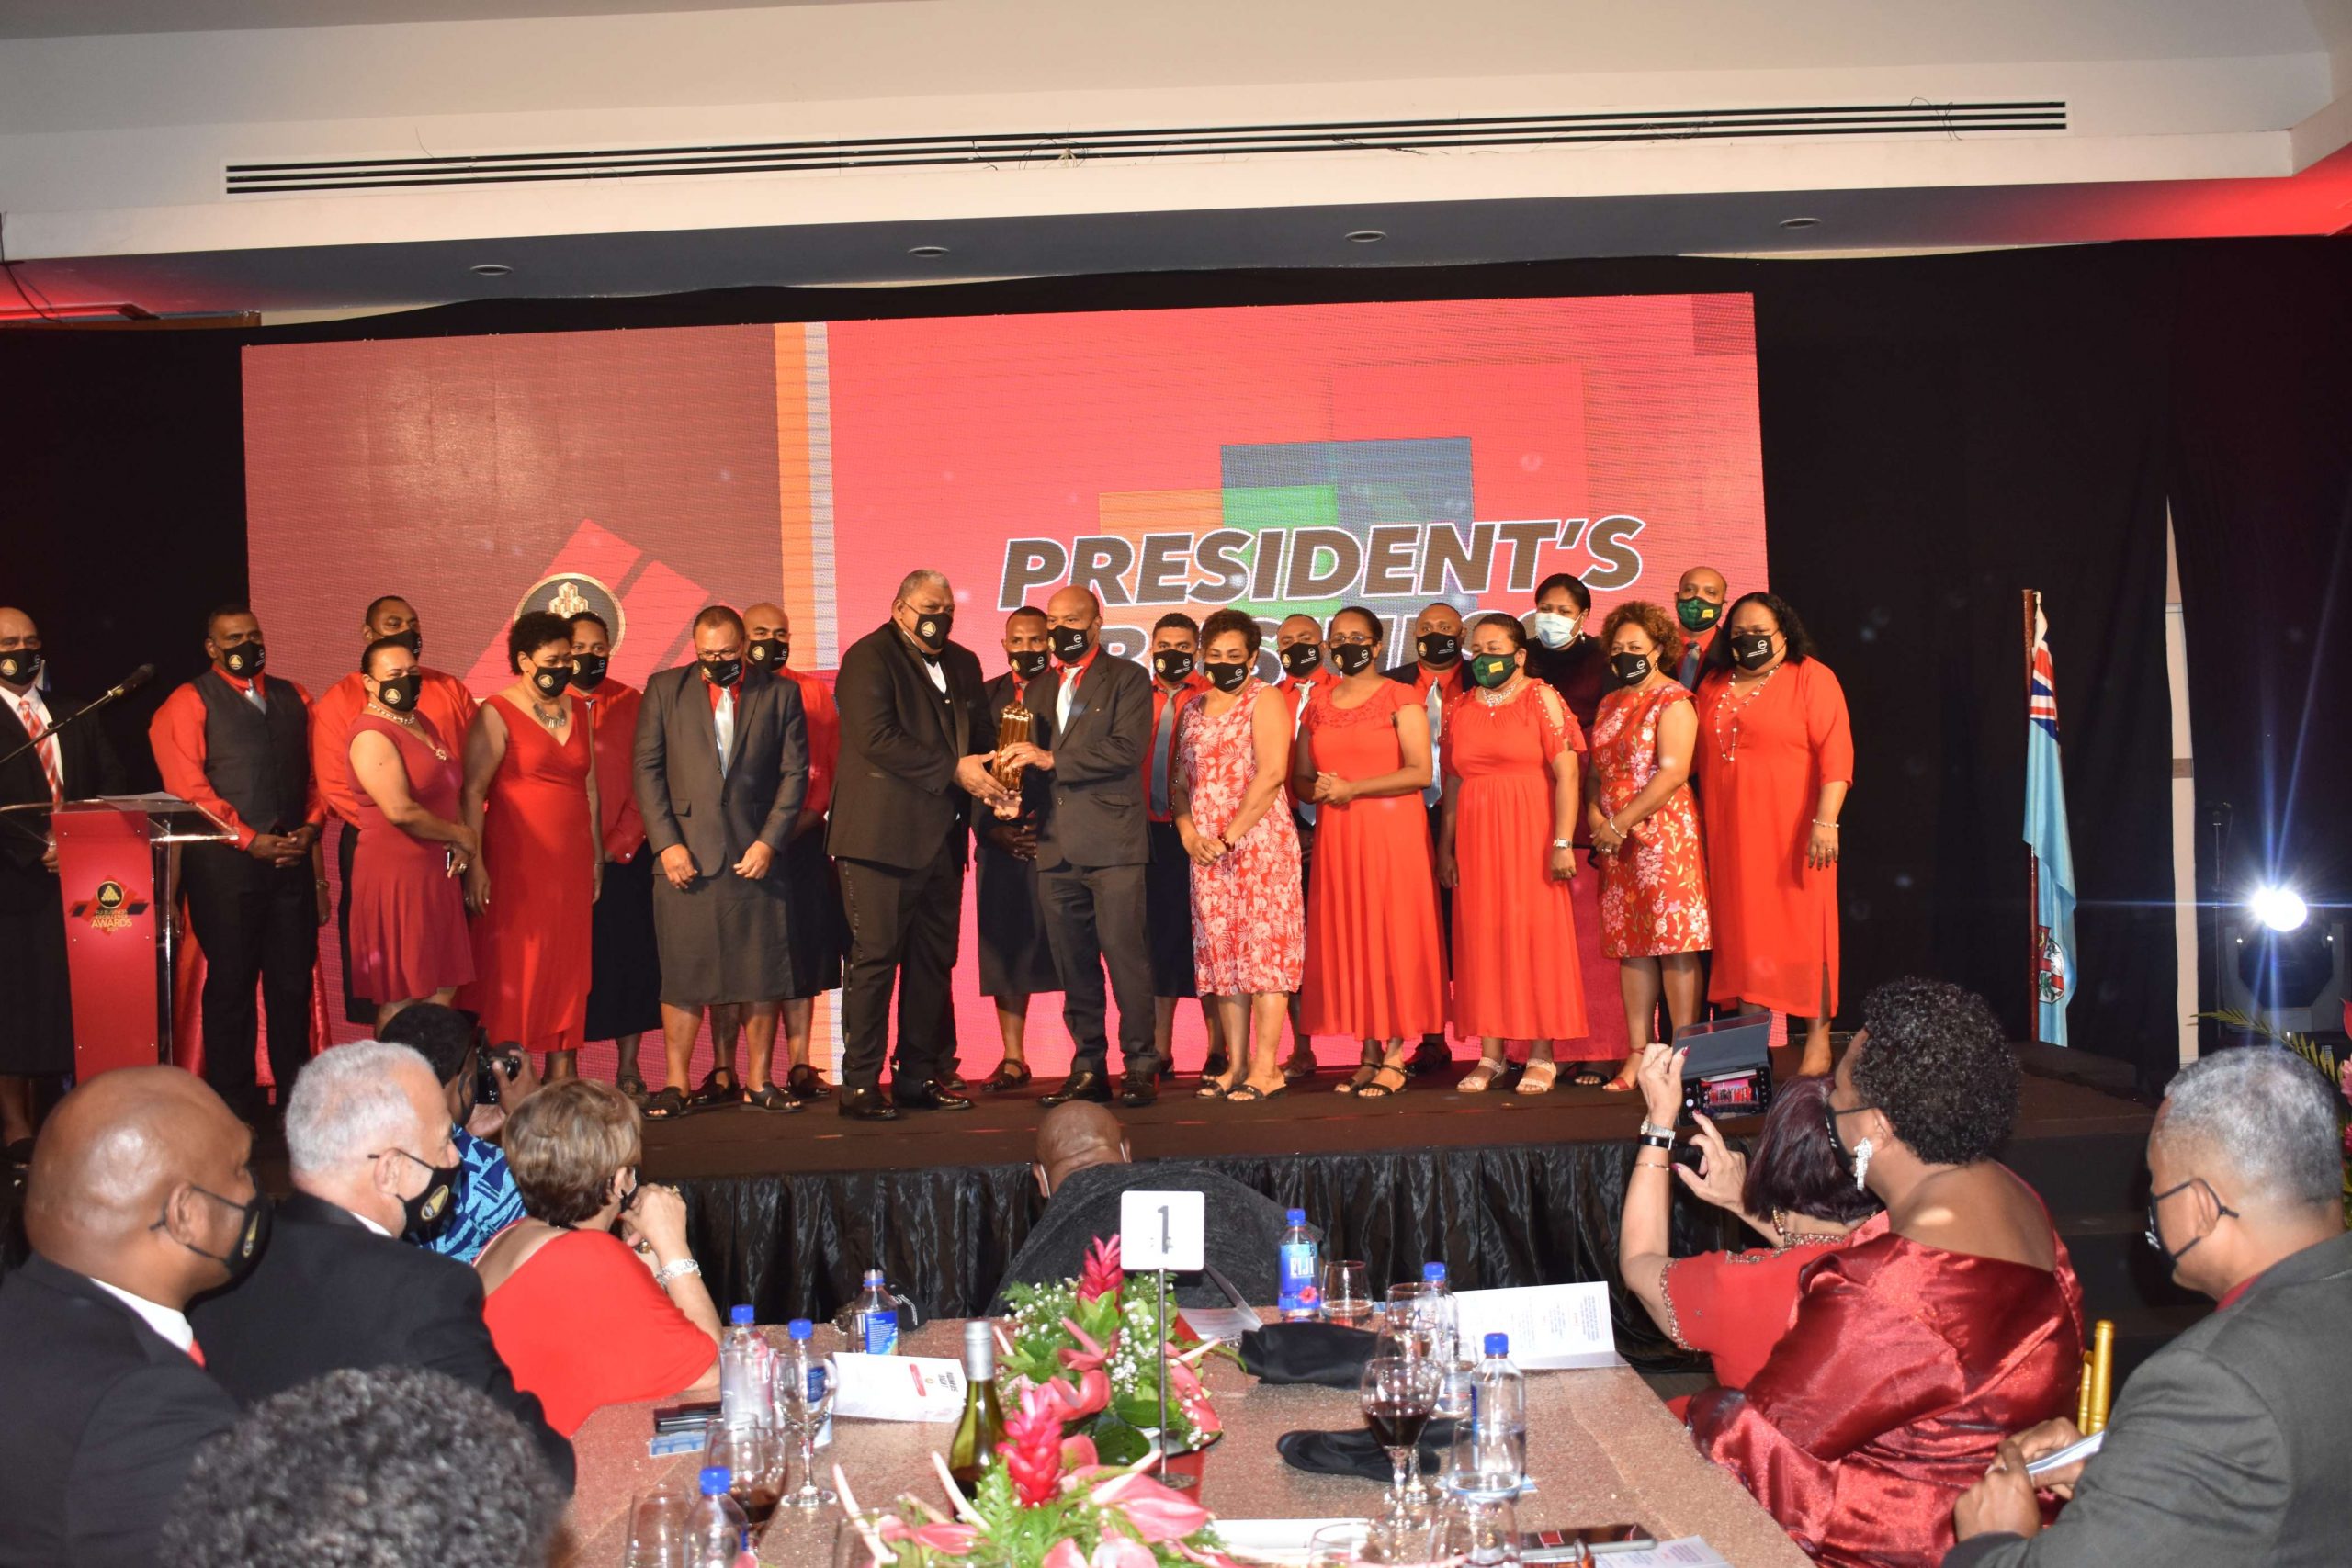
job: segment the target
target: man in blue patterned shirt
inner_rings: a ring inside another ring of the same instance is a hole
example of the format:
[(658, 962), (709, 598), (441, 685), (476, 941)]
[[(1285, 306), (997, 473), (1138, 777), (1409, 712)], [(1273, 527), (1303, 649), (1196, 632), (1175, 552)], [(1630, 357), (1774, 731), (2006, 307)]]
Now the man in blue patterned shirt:
[(501, 1103), (495, 1107), (478, 1105), (476, 1089), (480, 1058), (471, 1021), (453, 1008), (421, 1001), (401, 1009), (378, 1031), (382, 1040), (413, 1047), (428, 1059), (447, 1097), (455, 1145), (463, 1169), (450, 1219), (426, 1245), (430, 1249), (470, 1265), (489, 1240), (523, 1214), (521, 1200), (503, 1153), (496, 1144), (469, 1129), (490, 1119), (503, 1123), (503, 1114), (538, 1085), (526, 1054), (517, 1054), (524, 1066), (520, 1077), (501, 1076)]

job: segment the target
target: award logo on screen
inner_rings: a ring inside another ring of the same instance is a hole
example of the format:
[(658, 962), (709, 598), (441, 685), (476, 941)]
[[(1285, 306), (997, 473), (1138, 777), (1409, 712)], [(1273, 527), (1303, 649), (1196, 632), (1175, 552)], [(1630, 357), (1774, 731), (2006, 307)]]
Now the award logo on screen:
[(103, 933), (129, 928), (133, 919), (145, 906), (132, 903), (122, 885), (111, 878), (101, 882), (89, 900), (78, 902), (71, 911), (74, 918), (86, 917), (92, 928)]
[(600, 618), (609, 630), (612, 648), (616, 653), (625, 637), (625, 617), (618, 597), (601, 581), (585, 573), (560, 573), (541, 579), (522, 596), (515, 612), (515, 618), (533, 611), (550, 612), (569, 621), (581, 615), (593, 615)]

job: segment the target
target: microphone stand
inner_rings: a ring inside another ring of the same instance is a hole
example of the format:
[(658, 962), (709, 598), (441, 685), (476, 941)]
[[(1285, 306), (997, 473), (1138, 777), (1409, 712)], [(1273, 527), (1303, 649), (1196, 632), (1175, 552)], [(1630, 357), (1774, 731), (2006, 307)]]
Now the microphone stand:
[[(62, 720), (53, 720), (40, 733), (0, 758), (1, 768), (67, 728), (141, 686), (153, 675), (153, 665), (141, 667), (100, 696)], [(13, 814), (6, 819), (47, 845), (50, 834), (28, 827)]]

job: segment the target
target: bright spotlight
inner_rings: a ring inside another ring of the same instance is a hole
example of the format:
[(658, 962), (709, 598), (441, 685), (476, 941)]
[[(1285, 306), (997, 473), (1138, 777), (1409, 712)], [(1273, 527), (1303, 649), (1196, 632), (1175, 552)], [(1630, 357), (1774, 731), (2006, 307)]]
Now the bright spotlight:
[(2304, 900), (2290, 888), (2272, 886), (2257, 890), (2248, 901), (2248, 910), (2259, 920), (2272, 931), (2283, 933), (2295, 931), (2304, 924), (2308, 916), (2308, 909)]

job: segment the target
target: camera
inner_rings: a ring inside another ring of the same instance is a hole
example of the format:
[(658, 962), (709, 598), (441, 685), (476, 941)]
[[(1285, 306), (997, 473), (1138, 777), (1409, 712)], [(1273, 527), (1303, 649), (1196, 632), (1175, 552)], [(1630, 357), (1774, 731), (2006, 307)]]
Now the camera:
[(476, 1048), (477, 1060), (475, 1095), (478, 1103), (496, 1105), (501, 1102), (503, 1086), (514, 1081), (520, 1074), (523, 1065), (518, 1043), (509, 1042), (492, 1045), (478, 1041)]
[(1682, 1066), (1683, 1122), (1702, 1113), (1713, 1120), (1758, 1115), (1769, 1110), (1772, 1096), (1769, 1015), (1758, 1012), (1679, 1027), (1674, 1033), (1675, 1048), (1690, 1052)]

